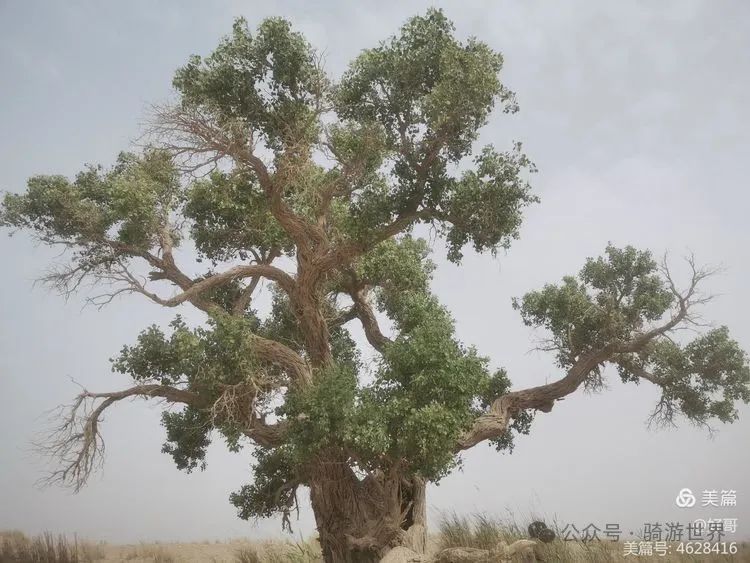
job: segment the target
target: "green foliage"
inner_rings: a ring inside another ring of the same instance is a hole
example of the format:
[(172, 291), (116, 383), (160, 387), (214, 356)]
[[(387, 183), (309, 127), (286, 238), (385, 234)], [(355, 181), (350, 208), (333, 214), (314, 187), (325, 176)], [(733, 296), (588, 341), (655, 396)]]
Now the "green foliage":
[(737, 419), (736, 401), (750, 402), (750, 368), (747, 356), (736, 341), (732, 340), (726, 326), (712, 330), (683, 346), (667, 340), (656, 342), (641, 353), (624, 357), (618, 363), (618, 369), (623, 381), (638, 381), (637, 368), (648, 370), (661, 389), (662, 395), (651, 420), (659, 424), (671, 424), (677, 413), (684, 415), (690, 421), (697, 424), (707, 424), (712, 418), (724, 423), (732, 422)]
[(497, 438), (490, 440), (497, 450), (503, 452), (512, 453), (515, 446), (515, 437), (520, 434), (527, 435), (529, 434), (534, 417), (533, 411), (527, 410), (518, 412), (510, 423), (507, 431)]
[[(523, 410), (516, 414), (510, 423), (507, 432), (497, 438), (490, 440), (498, 451), (512, 453), (515, 445), (515, 437), (519, 434), (527, 435), (530, 431), (534, 416), (533, 411), (527, 410)], [(480, 393), (479, 398), (479, 402), (482, 410), (485, 411), (492, 403), (496, 398), (500, 397), (511, 390), (511, 382), (505, 369), (500, 369), (485, 380), (484, 387)]]
[[(560, 367), (569, 367), (580, 355), (631, 339), (644, 331), (650, 321), (659, 321), (672, 305), (676, 295), (669, 289), (670, 281), (664, 277), (648, 252), (638, 251), (631, 247), (620, 249), (608, 245), (605, 258), (588, 259), (578, 278), (564, 277), (562, 285), (546, 285), (542, 290), (529, 293), (514, 303), (527, 325), (545, 328), (551, 335), (549, 346), (557, 351)], [(737, 342), (731, 339), (726, 326), (710, 331), (684, 346), (665, 338), (654, 340), (637, 353), (618, 354), (613, 360), (623, 381), (640, 382), (644, 377), (660, 387), (662, 394), (651, 420), (661, 424), (671, 424), (679, 413), (696, 424), (707, 424), (710, 418), (729, 423), (736, 418), (736, 401), (750, 402), (750, 368), (745, 354)], [(600, 385), (600, 369), (595, 369), (587, 383), (594, 388)]]
[(279, 409), (279, 413), (289, 420), (291, 425), (291, 442), (300, 461), (308, 460), (321, 451), (333, 447), (342, 447), (349, 443), (355, 408), (355, 399), (357, 392), (357, 373), (345, 366), (334, 365), (317, 374), (315, 384), (307, 388), (289, 392), (284, 406)]
[(212, 260), (226, 260), (236, 257), (244, 260), (248, 258), (250, 248), (263, 255), (273, 248), (281, 248), (289, 250), (290, 242), (270, 212), (267, 199), (253, 178), (241, 173), (230, 174), (216, 171), (207, 177), (192, 184), (186, 194), (187, 202), (184, 215), (192, 220), (191, 234), (197, 248), (203, 255)]
[(230, 501), (238, 510), (239, 517), (246, 520), (262, 517), (269, 517), (281, 512), (287, 516), (295, 501), (296, 485), (298, 479), (295, 460), (287, 446), (271, 450), (260, 448), (256, 449), (256, 463), (254, 467), (254, 482), (243, 487), (230, 495)]
[(118, 357), (112, 359), (113, 370), (130, 376), (136, 381), (142, 382), (157, 381), (164, 385), (171, 385), (185, 378), (189, 379), (195, 377), (196, 365), (203, 359), (200, 335), (189, 329), (181, 318), (177, 318), (169, 324), (173, 330), (172, 334), (168, 339), (160, 328), (154, 325), (148, 328), (139, 335), (135, 346), (124, 346)]
[[(445, 234), (449, 244), (449, 260), (460, 262), (462, 247), (470, 241), (478, 252), (507, 246), (518, 236), (522, 208), (537, 200), (531, 194), (523, 173), (534, 171), (534, 166), (520, 150), (519, 143), (512, 152), (500, 153), (487, 146), (475, 160), (476, 169), (455, 180), (447, 173), (448, 165), (468, 155), (479, 131), (498, 98), (509, 113), (517, 110), (514, 97), (498, 80), (503, 58), (485, 44), (472, 39), (462, 45), (453, 35), (453, 26), (441, 11), (432, 9), (425, 16), (411, 18), (398, 34), (377, 48), (365, 51), (355, 60), (336, 88), (334, 99), (337, 115), (351, 124), (334, 130), (333, 143), (345, 163), (363, 166), (361, 181), (348, 209), (347, 231), (356, 239), (365, 239), (372, 230), (387, 224), (400, 213), (421, 211), (421, 220), (432, 224)], [(357, 159), (352, 155), (353, 149), (369, 148), (369, 156)], [(390, 168), (389, 174), (377, 173), (378, 168)]]
[(491, 376), (487, 378), (485, 386), (479, 396), (481, 407), (484, 409), (488, 408), (492, 403), (495, 398), (504, 394), (510, 390), (511, 382), (505, 369), (499, 369)]
[(649, 252), (640, 252), (630, 246), (620, 250), (609, 244), (606, 249), (606, 258), (588, 259), (580, 274), (581, 280), (597, 291), (596, 300), (599, 305), (605, 307), (616, 307), (624, 317), (624, 321), (632, 326), (638, 326), (640, 320), (655, 320), (660, 318), (673, 302), (674, 296), (665, 286), (665, 280), (656, 273), (658, 269)]
[(362, 257), (357, 266), (357, 274), (364, 283), (378, 288), (381, 305), (385, 309), (390, 298), (394, 298), (401, 292), (426, 292), (435, 266), (428, 257), (429, 253), (427, 242), (423, 239), (415, 239), (408, 235), (398, 239), (389, 239), (378, 245)]
[(353, 63), (336, 89), (335, 102), (339, 116), (360, 123), (379, 123), (393, 145), (400, 142), (403, 135), (413, 142), (420, 134), (425, 138), (446, 137), (446, 154), (455, 161), (467, 153), (480, 127), (484, 124), (496, 98), (500, 97), (508, 111), (515, 111), (514, 95), (501, 85), (497, 77), (502, 65), (502, 58), (485, 44), (472, 39), (463, 45), (454, 38), (452, 24), (440, 10), (431, 9), (425, 16), (411, 18), (402, 28), (400, 34), (377, 48), (364, 51)]
[(385, 349), (374, 387), (372, 402), (380, 407), (391, 441), (389, 456), (407, 459), (417, 471), (430, 478), (437, 479), (447, 473), (457, 462), (450, 446), (468, 426), (476, 413), (475, 406), (480, 396), (490, 385), (486, 359), (477, 355), (474, 349), (466, 349), (455, 339), (453, 322), (448, 313), (433, 296), (425, 292), (403, 292), (389, 299), (386, 310), (394, 321), (399, 332), (398, 337)]
[[(292, 210), (310, 219), (328, 187), (345, 184), (330, 203), (326, 224), (332, 241), (350, 240), (367, 243), (401, 214), (432, 225), (449, 240), (449, 259), (459, 262), (463, 245), (471, 243), (478, 252), (507, 246), (517, 237), (523, 208), (534, 201), (525, 177), (534, 167), (518, 146), (503, 154), (487, 146), (476, 159), (475, 168), (454, 179), (448, 172), (449, 165), (469, 155), (478, 132), (498, 99), (510, 113), (517, 109), (512, 95), (498, 80), (503, 58), (473, 38), (464, 44), (455, 39), (452, 26), (440, 10), (430, 10), (425, 16), (412, 18), (392, 40), (357, 57), (332, 94), (311, 47), (286, 21), (276, 18), (264, 20), (253, 35), (243, 19), (236, 20), (232, 33), (207, 58), (193, 57), (174, 77), (182, 110), (217, 125), (233, 147), (262, 143), (275, 153), (273, 176), (284, 182), (284, 194)], [(99, 271), (112, 262), (112, 229), (117, 231), (116, 241), (133, 246), (136, 254), (157, 246), (157, 236), (173, 213), (184, 218), (201, 257), (216, 262), (265, 254), (272, 249), (292, 256), (296, 250), (269, 210), (268, 199), (253, 170), (238, 165), (227, 171), (216, 171), (201, 180), (186, 182), (184, 194), (175, 167), (166, 152), (156, 150), (139, 157), (124, 154), (110, 173), (98, 168), (87, 169), (72, 183), (57, 175), (32, 178), (26, 195), (7, 195), (1, 218), (4, 225), (33, 229), (47, 240), (63, 239), (78, 249), (85, 271)], [(330, 153), (336, 164), (326, 170), (311, 158), (315, 151)], [(329, 101), (337, 119), (323, 128), (322, 115)], [(176, 243), (180, 230), (169, 228)]]
[(162, 421), (167, 433), (167, 441), (162, 448), (162, 452), (172, 456), (178, 469), (185, 470), (189, 473), (197, 467), (203, 470), (206, 466), (205, 457), (207, 448), (210, 444), (210, 432), (212, 428), (212, 423), (206, 412), (189, 407), (177, 412), (166, 411), (162, 413)]
[[(274, 291), (272, 295), (271, 311), (257, 329), (258, 334), (275, 341), (281, 342), (295, 351), (304, 352), (304, 338), (294, 314), (288, 296), (280, 291)], [(337, 364), (356, 371), (360, 368), (360, 353), (347, 328), (342, 326), (331, 328), (330, 335), (330, 341), (331, 353)], [(335, 307), (333, 303), (327, 301), (324, 305), (332, 318), (335, 313)]]
[(210, 441), (209, 432), (215, 428), (223, 434), (230, 449), (235, 451), (240, 448), (241, 429), (232, 417), (215, 417), (210, 410), (222, 393), (233, 386), (240, 386), (245, 397), (252, 397), (259, 407), (271, 401), (284, 381), (282, 375), (271, 366), (266, 366), (255, 354), (252, 347), (253, 329), (257, 324), (253, 319), (230, 317), (209, 320), (208, 326), (190, 329), (179, 316), (170, 325), (172, 332), (168, 337), (159, 327), (151, 326), (140, 334), (134, 346), (124, 346), (119, 355), (112, 360), (113, 370), (128, 375), (140, 383), (158, 382), (164, 385), (185, 385), (187, 390), (200, 394), (205, 407), (188, 407), (181, 411), (164, 413), (162, 421), (167, 431), (167, 443), (162, 450), (173, 456), (178, 468), (190, 470), (204, 463), (205, 449)]
[(477, 253), (488, 249), (494, 251), (500, 247), (508, 249), (513, 240), (518, 238), (522, 217), (520, 212), (522, 207), (538, 201), (537, 197), (530, 194), (529, 183), (522, 179), (523, 169), (535, 170), (534, 166), (521, 151), (521, 144), (517, 143), (512, 152), (498, 153), (491, 147), (485, 147), (475, 161), (477, 170), (465, 172), (460, 181), (454, 183), (447, 192), (443, 214), (449, 218), (450, 226), (444, 228), (449, 248), (448, 258), (454, 262), (459, 262), (462, 256), (461, 249), (470, 241)]
[(260, 387), (266, 383), (259, 379), (259, 362), (252, 349), (253, 321), (245, 318), (224, 317), (209, 320), (207, 327), (188, 328), (182, 318), (178, 317), (170, 323), (172, 334), (168, 337), (157, 326), (151, 326), (139, 335), (136, 346), (124, 346), (118, 356), (112, 360), (114, 370), (127, 375), (140, 382), (157, 382), (170, 385), (183, 381), (202, 391), (215, 391), (219, 385), (232, 385), (250, 380)]
[(149, 150), (140, 157), (126, 152), (120, 154), (114, 167), (106, 171), (101, 167), (90, 166), (71, 182), (61, 176), (37, 176), (30, 178), (26, 194), (6, 194), (0, 215), (0, 225), (28, 229), (47, 242), (84, 243), (89, 250), (105, 250), (101, 246), (107, 238), (139, 248), (147, 248), (152, 245), (165, 215), (174, 210), (179, 201), (180, 193), (178, 177), (168, 152), (160, 150)]
[(358, 190), (364, 187), (377, 176), (377, 172), (391, 151), (384, 128), (377, 123), (366, 121), (361, 123), (352, 122), (336, 123), (329, 126), (327, 130), (329, 148), (339, 161), (359, 168), (360, 172), (355, 186)]
[(203, 110), (215, 116), (227, 130), (241, 129), (248, 124), (261, 133), (269, 146), (279, 151), (289, 142), (312, 141), (318, 132), (316, 105), (326, 86), (324, 76), (317, 67), (315, 56), (311, 48), (300, 34), (292, 31), (289, 22), (280, 18), (270, 18), (263, 21), (254, 37), (242, 17), (235, 21), (232, 35), (224, 39), (216, 50), (205, 59), (195, 56), (175, 74), (173, 85), (180, 92), (184, 106)]
[(658, 274), (658, 268), (649, 251), (639, 251), (631, 247), (620, 250), (608, 244), (605, 257), (589, 259), (579, 275), (579, 279), (569, 276), (564, 278), (561, 285), (548, 284), (541, 290), (528, 293), (521, 299), (514, 300), (514, 307), (519, 310), (526, 325), (544, 328), (551, 333), (551, 345), (558, 353), (558, 360), (561, 367), (569, 367), (576, 358), (587, 351), (597, 349), (611, 342), (625, 339), (648, 321), (660, 318), (672, 304), (673, 296), (667, 288), (665, 282)]

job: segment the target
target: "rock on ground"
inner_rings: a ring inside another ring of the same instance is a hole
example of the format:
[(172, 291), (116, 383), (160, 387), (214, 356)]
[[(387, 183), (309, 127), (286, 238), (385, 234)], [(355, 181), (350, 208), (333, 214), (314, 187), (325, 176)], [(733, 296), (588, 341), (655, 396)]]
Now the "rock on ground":
[(401, 546), (394, 548), (387, 553), (384, 558), (382, 558), (380, 563), (407, 563), (426, 562), (425, 558), (414, 551), (408, 548)]

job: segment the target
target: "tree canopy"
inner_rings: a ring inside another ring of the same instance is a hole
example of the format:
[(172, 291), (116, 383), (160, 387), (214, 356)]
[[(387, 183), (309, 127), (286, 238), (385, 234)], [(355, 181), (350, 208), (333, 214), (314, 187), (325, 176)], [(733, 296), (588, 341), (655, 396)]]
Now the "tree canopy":
[[(535, 169), (519, 142), (506, 150), (474, 145), (493, 108), (511, 114), (518, 110), (514, 94), (499, 80), (504, 58), (478, 39), (458, 40), (450, 21), (438, 9), (410, 19), (395, 36), (360, 54), (336, 81), (326, 75), (312, 46), (282, 18), (265, 19), (253, 33), (242, 18), (209, 56), (193, 56), (174, 76), (176, 102), (155, 108), (149, 131), (151, 143), (140, 151), (120, 154), (112, 167), (90, 166), (71, 179), (56, 175), (34, 176), (25, 192), (5, 195), (0, 222), (67, 249), (67, 261), (44, 278), (66, 295), (89, 281), (103, 289), (89, 299), (98, 306), (133, 292), (167, 308), (190, 304), (207, 314), (204, 326), (190, 328), (178, 314), (167, 330), (151, 325), (113, 359), (113, 369), (134, 379), (132, 388), (110, 393), (81, 393), (49, 449), (62, 463), (54, 479), (79, 487), (96, 465), (101, 445), (98, 423), (103, 410), (126, 397), (154, 397), (184, 408), (164, 410), (165, 451), (185, 471), (205, 466), (206, 448), (218, 431), (234, 450), (254, 444), (254, 479), (230, 497), (243, 519), (290, 513), (299, 487), (314, 483), (321, 463), (340, 463), (362, 482), (381, 482), (389, 475), (409, 475), (436, 482), (457, 466), (462, 451), (486, 440), (511, 450), (514, 435), (528, 433), (535, 412), (550, 412), (555, 402), (582, 387), (598, 389), (610, 364), (625, 382), (654, 384), (662, 391), (653, 421), (669, 424), (680, 416), (699, 424), (734, 421), (737, 401), (750, 401), (750, 372), (746, 355), (723, 327), (708, 330), (687, 344), (674, 340), (673, 331), (695, 323), (694, 308), (706, 301), (697, 287), (709, 273), (692, 263), (692, 278), (683, 290), (648, 251), (608, 246), (602, 258), (589, 259), (578, 273), (513, 301), (524, 323), (546, 331), (545, 348), (555, 355), (561, 378), (541, 386), (516, 390), (506, 370), (491, 370), (489, 359), (459, 339), (450, 313), (431, 291), (432, 249), (417, 227), (428, 226), (444, 241), (448, 260), (459, 264), (466, 249), (494, 254), (518, 237), (524, 210), (538, 201), (528, 182)], [(358, 321), (379, 361), (366, 367), (349, 329)], [(252, 300), (263, 280), (273, 288), (270, 311), (260, 313)]]

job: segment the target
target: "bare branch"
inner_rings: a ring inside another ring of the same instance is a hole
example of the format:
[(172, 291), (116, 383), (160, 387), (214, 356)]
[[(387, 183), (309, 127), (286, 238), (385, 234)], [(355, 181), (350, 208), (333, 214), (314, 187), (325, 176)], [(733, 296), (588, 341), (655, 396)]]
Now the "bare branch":
[(114, 403), (129, 397), (161, 398), (171, 403), (181, 403), (199, 406), (201, 400), (197, 394), (172, 387), (154, 384), (152, 385), (141, 385), (120, 391), (105, 393), (93, 393), (86, 390), (79, 394), (70, 406), (61, 408), (59, 413), (64, 418), (46, 442), (37, 445), (38, 450), (56, 463), (59, 467), (43, 480), (43, 484), (59, 484), (73, 487), (76, 492), (80, 490), (94, 471), (101, 466), (105, 449), (99, 426), (104, 411)]
[(207, 167), (214, 169), (224, 158), (234, 158), (232, 151), (247, 143), (252, 147), (253, 143), (253, 133), (238, 123), (233, 127), (220, 127), (211, 114), (198, 108), (167, 105), (153, 105), (151, 109), (151, 118), (145, 123), (143, 139), (155, 139), (164, 148), (172, 153), (181, 166), (182, 172), (193, 173)]
[(167, 307), (175, 307), (185, 302), (189, 302), (210, 314), (218, 308), (204, 298), (205, 292), (225, 284), (234, 279), (246, 277), (252, 277), (251, 282), (235, 304), (234, 311), (244, 311), (255, 288), (262, 277), (276, 282), (285, 292), (292, 293), (296, 284), (294, 278), (282, 270), (267, 263), (236, 266), (225, 271), (198, 281), (187, 278), (173, 263), (159, 262), (161, 269), (150, 274), (150, 280), (168, 280), (184, 290), (171, 298), (164, 298), (147, 288), (147, 280), (136, 277), (121, 257), (114, 257), (102, 262), (104, 267), (95, 272), (92, 268), (81, 266), (47, 275), (44, 281), (57, 287), (68, 294), (78, 289), (86, 276), (94, 275), (98, 282), (106, 282), (113, 286), (112, 291), (99, 294), (89, 298), (89, 302), (98, 307), (108, 304), (118, 295), (126, 293), (138, 293), (144, 295), (157, 304)]
[(674, 421), (675, 415), (675, 407), (673, 402), (669, 398), (664, 395), (662, 395), (653, 410), (648, 419), (648, 428), (661, 427), (670, 427), (674, 428), (677, 426)]

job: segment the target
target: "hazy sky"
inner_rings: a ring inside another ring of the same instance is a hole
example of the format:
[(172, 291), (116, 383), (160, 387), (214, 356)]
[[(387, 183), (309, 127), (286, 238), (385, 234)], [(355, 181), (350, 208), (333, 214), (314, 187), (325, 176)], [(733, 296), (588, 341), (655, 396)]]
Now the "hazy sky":
[[(723, 296), (705, 309), (705, 317), (728, 326), (745, 349), (750, 349), (748, 179), (750, 175), (748, 90), (750, 73), (750, 4), (736, 1), (672, 2), (440, 2), (461, 36), (477, 36), (505, 55), (504, 83), (517, 92), (522, 111), (514, 116), (495, 115), (480, 139), (502, 148), (519, 139), (539, 168), (533, 185), (543, 202), (528, 211), (520, 240), (496, 259), (468, 254), (461, 269), (447, 263), (439, 253), (434, 289), (453, 312), (461, 339), (492, 358), (493, 367), (506, 366), (517, 388), (560, 377), (549, 356), (531, 351), (535, 338), (511, 308), (511, 298), (579, 269), (586, 257), (600, 254), (609, 241), (680, 255), (693, 250), (699, 261), (727, 266), (724, 274), (712, 280), (708, 289)], [(9, 240), (3, 232), (0, 243), (4, 269), (0, 305), (0, 529), (53, 530), (113, 541), (209, 539), (277, 534), (278, 522), (245, 523), (237, 518), (226, 497), (250, 479), (250, 452), (228, 453), (220, 439), (209, 450), (207, 472), (178, 473), (170, 457), (159, 452), (164, 436), (157, 409), (140, 400), (110, 408), (103, 426), (107, 447), (106, 466), (81, 493), (33, 487), (43, 468), (28, 444), (44, 426), (43, 412), (71, 399), (78, 390), (71, 378), (95, 391), (127, 386), (127, 378), (110, 373), (108, 360), (150, 323), (166, 324), (174, 314), (135, 297), (120, 299), (101, 312), (83, 306), (82, 298), (66, 301), (32, 284), (56, 256), (20, 234)], [(285, 15), (326, 55), (327, 69), (336, 77), (355, 54), (392, 34), (405, 19), (431, 6), (422, 2), (288, 2), (29, 2), (0, 0), (0, 190), (21, 191), (28, 176), (39, 173), (75, 174), (85, 163), (108, 163), (137, 136), (147, 104), (169, 99), (172, 73), (193, 53), (208, 54), (238, 15), (245, 15), (253, 28), (264, 16)], [(741, 409), (741, 420), (710, 439), (705, 431), (684, 425), (677, 431), (649, 431), (644, 425), (658, 394), (646, 385), (624, 385), (610, 372), (609, 389), (598, 395), (579, 394), (558, 403), (552, 413), (537, 415), (531, 436), (519, 438), (510, 457), (481, 445), (465, 455), (464, 468), (429, 490), (429, 513), (434, 522), (442, 511), (538, 514), (580, 527), (614, 522), (631, 531), (647, 522), (688, 521), (698, 517), (738, 517), (739, 536), (750, 537), (750, 408)], [(673, 499), (681, 488), (738, 490), (737, 508), (678, 510)], [(299, 527), (304, 534), (311, 530), (311, 515), (304, 510)]]

